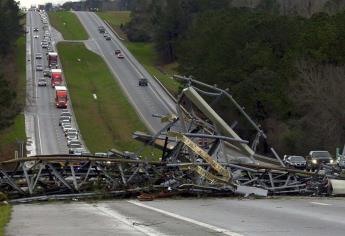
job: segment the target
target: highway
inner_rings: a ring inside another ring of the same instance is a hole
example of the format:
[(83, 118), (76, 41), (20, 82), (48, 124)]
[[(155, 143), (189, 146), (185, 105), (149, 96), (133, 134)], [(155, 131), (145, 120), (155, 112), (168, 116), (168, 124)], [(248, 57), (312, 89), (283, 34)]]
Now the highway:
[[(126, 200), (60, 203), (15, 205), (13, 209), (12, 219), (6, 229), (6, 236), (20, 235), (137, 235), (195, 235), (199, 236), (218, 235), (244, 236), (251, 235), (273, 236), (278, 235), (304, 235), (308, 236), (335, 235), (343, 235), (345, 231), (345, 198), (320, 198), (282, 197), (271, 199), (240, 199), (236, 198), (184, 199), (157, 200), (150, 202), (140, 202), (136, 200)], [(97, 26), (105, 24), (93, 13), (85, 12), (75, 12), (87, 30), (91, 38), (85, 42), (88, 47), (103, 57), (131, 102), (144, 122), (152, 132), (159, 130), (163, 126), (157, 118), (153, 118), (151, 114), (164, 114), (175, 112), (173, 101), (164, 93), (154, 80), (112, 33), (112, 41), (106, 41), (102, 35), (98, 33)], [(25, 113), (27, 136), (31, 137), (32, 154), (50, 154), (67, 152), (66, 143), (61, 130), (58, 124), (59, 110), (55, 108), (53, 90), (50, 86), (44, 87), (37, 87), (37, 80), (43, 73), (35, 71), (36, 61), (34, 57), (35, 53), (40, 52), (44, 53), (40, 45), (40, 39), (34, 39), (33, 34), (39, 34), (42, 38), (42, 25), (38, 12), (28, 12), (27, 17), (28, 30), (27, 39), (27, 105)], [(143, 76), (149, 79), (150, 87), (138, 87), (137, 79)], [(114, 50), (119, 48), (125, 53), (125, 60), (118, 59), (114, 54)], [(33, 32), (33, 27), (39, 27), (40, 33)], [(38, 62), (48, 64), (44, 58)]]
[[(26, 129), (27, 137), (29, 137), (32, 142), (28, 149), (32, 151), (29, 155), (42, 154), (46, 155), (51, 154), (61, 154), (68, 153), (67, 144), (61, 128), (58, 124), (58, 121), (61, 111), (54, 106), (54, 90), (50, 85), (50, 79), (47, 80), (47, 87), (38, 87), (37, 84), (38, 79), (43, 76), (43, 71), (36, 71), (36, 65), (38, 64), (43, 65), (43, 69), (49, 66), (46, 57), (46, 49), (42, 48), (40, 43), (43, 38), (44, 31), (42, 28), (43, 24), (38, 12), (29, 11), (27, 15), (27, 48), (26, 52), (27, 62), (27, 105), (25, 111)], [(43, 59), (35, 59), (35, 53), (43, 53)], [(32, 31), (36, 26), (40, 30), (37, 32)], [(34, 38), (34, 35), (38, 35), (40, 38)], [(54, 36), (57, 34), (52, 34), (50, 35)], [(56, 48), (54, 44), (52, 48)], [(75, 123), (73, 119), (71, 123)]]
[[(176, 113), (175, 108), (175, 103), (164, 91), (157, 83), (154, 79), (133, 56), (122, 43), (110, 30), (96, 14), (92, 12), (75, 12), (89, 35), (91, 43), (87, 43), (90, 49), (91, 49), (103, 57), (108, 66), (139, 115), (150, 131), (155, 132), (162, 128), (163, 126), (159, 119), (152, 117), (152, 114), (158, 114), (163, 115), (172, 113)], [(99, 33), (97, 27), (103, 25), (111, 36), (111, 40), (107, 41), (102, 34)], [(143, 77), (147, 78), (149, 81), (149, 87), (140, 87), (138, 84), (138, 79)], [(118, 59), (114, 52), (115, 49), (120, 49), (126, 58), (123, 59)]]
[(156, 200), (152, 202), (140, 202), (136, 200), (127, 200), (103, 201), (91, 203), (81, 202), (46, 204), (19, 205), (14, 208), (13, 216), (16, 220), (9, 224), (6, 232), (8, 236), (21, 235), (31, 236), (36, 235), (92, 235), (96, 236), (115, 235), (193, 235), (199, 236), (218, 235), (247, 236), (301, 236), (344, 235), (345, 229), (345, 198), (326, 199), (308, 198), (289, 198), (245, 200), (220, 198), (212, 199), (198, 199), (163, 200)]

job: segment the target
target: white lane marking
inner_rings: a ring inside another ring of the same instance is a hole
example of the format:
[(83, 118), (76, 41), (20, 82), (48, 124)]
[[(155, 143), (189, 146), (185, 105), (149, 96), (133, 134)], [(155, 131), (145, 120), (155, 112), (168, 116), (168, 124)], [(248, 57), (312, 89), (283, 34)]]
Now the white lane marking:
[(326, 206), (330, 206), (331, 204), (324, 203), (318, 202), (309, 202), (312, 204)]
[(206, 228), (210, 229), (217, 232), (218, 233), (220, 233), (231, 236), (243, 236), (243, 235), (226, 229), (215, 226), (202, 222), (173, 213), (163, 210), (150, 206), (137, 202), (138, 201), (129, 200), (128, 202), (141, 207), (146, 208), (150, 210), (155, 211), (168, 216), (184, 221), (200, 226)]
[(120, 221), (129, 226), (141, 232), (146, 235), (151, 236), (164, 236), (167, 234), (164, 234), (146, 226), (136, 224), (136, 221), (131, 220), (127, 217), (122, 215), (117, 212), (107, 208), (103, 206), (96, 206), (97, 210), (98, 210), (104, 214), (118, 221)]
[(38, 132), (38, 136), (40, 148), (41, 154), (40, 152), (41, 156), (44, 152), (43, 153), (43, 148), (41, 138), (40, 125), (39, 120), (39, 116), (37, 116), (37, 122)]

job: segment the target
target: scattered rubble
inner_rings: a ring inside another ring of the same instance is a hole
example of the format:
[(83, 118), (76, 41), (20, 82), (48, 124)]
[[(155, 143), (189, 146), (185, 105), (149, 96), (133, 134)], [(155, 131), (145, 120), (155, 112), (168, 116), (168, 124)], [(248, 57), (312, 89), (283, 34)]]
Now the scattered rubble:
[[(143, 148), (134, 153), (112, 150), (110, 157), (59, 155), (36, 156), (16, 159), (0, 162), (0, 191), (6, 193), (12, 201), (27, 201), (36, 200), (90, 197), (103, 193), (112, 196), (138, 196), (139, 200), (148, 201), (183, 194), (264, 196), (273, 195), (305, 195), (312, 196), (345, 195), (345, 173), (339, 166), (323, 165), (315, 172), (309, 172), (291, 168), (286, 168), (272, 147), (273, 158), (257, 154), (256, 148), (261, 139), (267, 137), (261, 129), (246, 113), (227, 91), (185, 77), (175, 76), (187, 84), (180, 94), (176, 103), (177, 114), (155, 115), (166, 125), (159, 132), (153, 135), (137, 132), (132, 137), (144, 143), (144, 147), (150, 145), (162, 150), (162, 156), (160, 161), (149, 161), (144, 157), (140, 159)], [(209, 104), (201, 95), (213, 98), (217, 101), (221, 98), (228, 98), (238, 111), (249, 123), (257, 133), (255, 140), (251, 143), (247, 140), (243, 140), (212, 108)]]

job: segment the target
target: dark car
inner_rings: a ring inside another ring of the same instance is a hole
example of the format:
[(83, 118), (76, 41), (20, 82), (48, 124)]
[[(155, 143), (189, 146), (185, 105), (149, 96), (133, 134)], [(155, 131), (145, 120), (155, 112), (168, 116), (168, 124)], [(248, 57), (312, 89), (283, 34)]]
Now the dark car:
[(302, 156), (291, 155), (289, 156), (285, 155), (283, 160), (284, 164), (288, 167), (292, 167), (300, 169), (305, 169), (307, 164), (306, 159)]
[(98, 31), (101, 33), (105, 33), (105, 28), (102, 26), (98, 26)]
[(307, 169), (310, 170), (314, 170), (319, 168), (321, 164), (334, 164), (334, 161), (331, 155), (328, 151), (310, 151), (308, 156), (306, 157), (307, 165)]
[(145, 78), (140, 78), (139, 81), (139, 86), (148, 86), (148, 80)]
[(51, 75), (51, 70), (47, 68), (43, 70), (43, 76), (48, 77), (52, 76)]
[(115, 55), (117, 55), (121, 53), (121, 50), (117, 49), (115, 49), (114, 53), (115, 51)]

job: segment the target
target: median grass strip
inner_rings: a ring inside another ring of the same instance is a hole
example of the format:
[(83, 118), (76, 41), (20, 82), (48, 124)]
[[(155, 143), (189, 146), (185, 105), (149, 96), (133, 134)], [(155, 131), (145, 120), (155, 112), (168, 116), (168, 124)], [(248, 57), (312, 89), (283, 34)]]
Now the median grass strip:
[[(23, 108), (25, 106), (26, 86), (26, 73), (25, 48), (26, 46), (25, 41), (25, 37), (21, 36), (16, 43), (17, 46), (14, 54), (15, 58), (15, 65), (13, 66), (13, 71), (7, 73), (12, 75), (11, 80), (15, 87), (17, 96), (16, 99), (18, 105)], [(14, 157), (14, 149), (15, 151), (17, 146), (16, 142), (17, 140), (24, 141), (26, 140), (25, 127), (24, 115), (21, 111), (14, 120), (14, 124), (0, 132), (0, 160), (8, 159)], [(9, 68), (12, 68), (12, 66), (9, 65)]]
[(84, 28), (75, 14), (71, 12), (63, 11), (59, 11), (61, 12), (50, 12), (48, 13), (50, 21), (53, 27), (57, 29), (63, 36), (64, 40), (85, 40), (89, 38)]
[[(152, 43), (142, 42), (133, 42), (125, 41), (124, 43), (128, 49), (145, 68), (152, 76), (156, 76), (162, 83), (172, 94), (177, 95), (178, 93), (180, 84), (176, 81), (171, 79), (171, 76), (177, 72), (175, 72), (176, 64), (171, 64), (162, 66), (159, 71), (157, 65), (159, 60), (158, 55), (154, 48)], [(126, 24), (130, 19), (130, 11), (109, 11), (107, 12), (98, 12), (97, 14), (104, 20), (108, 21), (112, 27), (121, 37), (126, 38), (124, 33), (121, 29), (121, 25)]]
[(0, 236), (4, 236), (5, 227), (8, 222), (9, 222), (11, 213), (11, 206), (9, 205), (0, 205)]
[[(84, 44), (78, 43), (59, 43), (57, 47), (62, 63), (66, 80), (73, 105), (75, 115), (84, 140), (89, 150), (93, 152), (105, 151), (111, 148), (116, 148), (120, 150), (136, 150), (141, 144), (131, 138), (132, 133), (137, 130), (146, 131), (145, 127), (123, 93), (119, 85), (114, 79), (107, 66), (101, 57), (85, 48)], [(153, 153), (155, 160), (159, 155), (159, 153), (150, 148), (144, 154), (151, 157)]]

